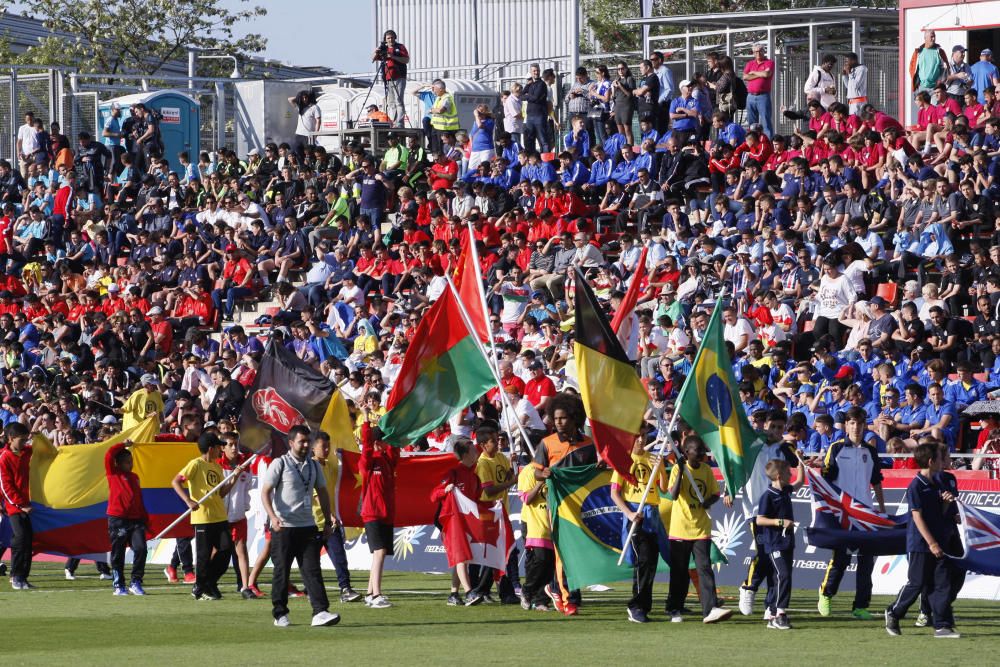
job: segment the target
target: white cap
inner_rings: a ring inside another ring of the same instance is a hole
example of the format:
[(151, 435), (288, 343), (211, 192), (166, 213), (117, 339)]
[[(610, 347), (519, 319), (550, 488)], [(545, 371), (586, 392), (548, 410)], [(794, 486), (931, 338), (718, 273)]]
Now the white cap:
[(101, 419), (101, 423), (107, 425), (113, 425), (118, 423), (118, 420), (112, 415), (107, 415)]
[(108, 285), (107, 290), (109, 292), (116, 292), (120, 291), (120, 286), (116, 283), (112, 283)]
[(259, 155), (260, 151), (256, 148), (252, 148), (248, 151), (248, 155), (252, 156), (255, 155)]
[(112, 110), (120, 110), (121, 106), (120, 105), (117, 101), (115, 101), (111, 103), (110, 108)]
[(147, 316), (162, 315), (164, 310), (158, 306), (153, 306), (146, 314)]
[(692, 82), (690, 80), (686, 79), (684, 80), (683, 80), (679, 83), (679, 87), (683, 88), (684, 87), (690, 87)]

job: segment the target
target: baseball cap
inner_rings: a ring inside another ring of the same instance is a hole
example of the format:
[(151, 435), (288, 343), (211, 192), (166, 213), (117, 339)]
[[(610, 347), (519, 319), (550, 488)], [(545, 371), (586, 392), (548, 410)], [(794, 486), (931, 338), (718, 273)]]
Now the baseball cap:
[(541, 362), (537, 361), (534, 361), (529, 364), (528, 365), (528, 369), (531, 370), (539, 370), (543, 369), (543, 366)]
[(119, 110), (121, 109), (121, 105), (116, 101), (115, 101), (110, 104), (110, 109), (113, 110)]
[(147, 316), (162, 315), (164, 310), (158, 306), (153, 306), (146, 314)]
[(684, 80), (683, 80), (679, 83), (679, 87), (690, 87), (691, 85), (691, 81), (687, 79)]
[(840, 380), (853, 378), (854, 374), (854, 370), (851, 366), (847, 365), (842, 365), (838, 370), (835, 375), (835, 379)]
[(869, 305), (878, 307), (884, 310), (889, 304), (887, 300), (882, 297), (876, 295), (869, 300)]
[(237, 248), (234, 244), (228, 244), (225, 248), (225, 252), (234, 252), (238, 249)]
[(113, 425), (119, 423), (115, 416), (111, 415), (107, 415), (101, 419), (101, 423), (107, 425)]
[(980, 55), (984, 55), (991, 56), (993, 55), (991, 49), (988, 48), (986, 49), (981, 50)]
[(967, 50), (964, 46), (960, 45), (955, 45), (952, 49), (952, 53), (961, 52), (966, 52)]
[(256, 148), (252, 148), (248, 151), (248, 155), (251, 156), (259, 155), (260, 151)]
[[(213, 447), (222, 446), (222, 441), (216, 433), (212, 432), (203, 432), (199, 437), (198, 444), (200, 450), (206, 451)], [(209, 427), (206, 422), (206, 427)]]
[(148, 373), (141, 376), (140, 381), (140, 385), (146, 385), (159, 386), (159, 380), (154, 374)]
[(109, 293), (114, 292), (119, 292), (120, 290), (119, 286), (115, 283), (112, 283), (108, 285), (107, 290)]
[(815, 395), (815, 386), (807, 384), (800, 386), (796, 394), (801, 395), (805, 394), (808, 395)]
[(543, 298), (544, 295), (542, 291), (538, 290), (534, 290), (530, 295), (531, 300), (532, 299), (539, 298)]

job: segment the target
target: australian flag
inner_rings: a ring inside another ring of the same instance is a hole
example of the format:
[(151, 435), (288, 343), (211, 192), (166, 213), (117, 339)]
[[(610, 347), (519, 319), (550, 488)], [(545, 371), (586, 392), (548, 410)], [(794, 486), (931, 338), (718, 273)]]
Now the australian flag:
[(293, 426), (301, 424), (314, 429), (319, 428), (331, 397), (336, 389), (334, 383), (300, 360), (291, 351), (271, 340), (266, 348), (253, 384), (247, 391), (239, 423), (242, 444), (256, 451), (270, 441), (272, 445), (270, 456), (277, 457), (287, 452), (287, 434)]
[(868, 506), (849, 495), (821, 476), (807, 469), (806, 473), (812, 495), (812, 523), (806, 530), (808, 542), (811, 546), (834, 549), (838, 548), (859, 549), (875, 555), (891, 555), (905, 553), (908, 517), (889, 516)]
[(973, 507), (960, 502), (958, 506), (961, 518), (960, 531), (964, 553), (961, 558), (955, 558), (955, 564), (971, 572), (992, 576), (1000, 576), (1000, 515), (992, 511)]

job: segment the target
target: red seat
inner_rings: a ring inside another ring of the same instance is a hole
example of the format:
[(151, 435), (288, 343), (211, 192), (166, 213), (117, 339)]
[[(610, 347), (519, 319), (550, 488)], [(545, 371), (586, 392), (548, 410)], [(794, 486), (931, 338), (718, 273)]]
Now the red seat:
[(898, 298), (899, 286), (895, 283), (883, 283), (878, 285), (876, 295), (881, 297), (887, 301), (890, 305), (894, 307)]

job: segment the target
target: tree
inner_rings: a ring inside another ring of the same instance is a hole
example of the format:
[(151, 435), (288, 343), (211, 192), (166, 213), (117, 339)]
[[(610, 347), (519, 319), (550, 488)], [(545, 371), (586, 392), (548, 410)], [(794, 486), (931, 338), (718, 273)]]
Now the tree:
[(84, 72), (154, 74), (168, 61), (186, 58), (188, 49), (215, 51), (238, 56), (262, 52), (267, 40), (258, 33), (237, 37), (234, 30), (240, 24), (265, 16), (266, 9), (248, 4), (250, 0), (238, 0), (247, 6), (235, 12), (224, 8), (218, 0), (169, 0), (165, 2), (150, 0), (130, 0), (109, 4), (102, 0), (25, 0), (22, 4), (26, 14), (39, 18), (47, 29), (57, 34), (42, 39), (18, 59), (21, 63), (72, 67)]

